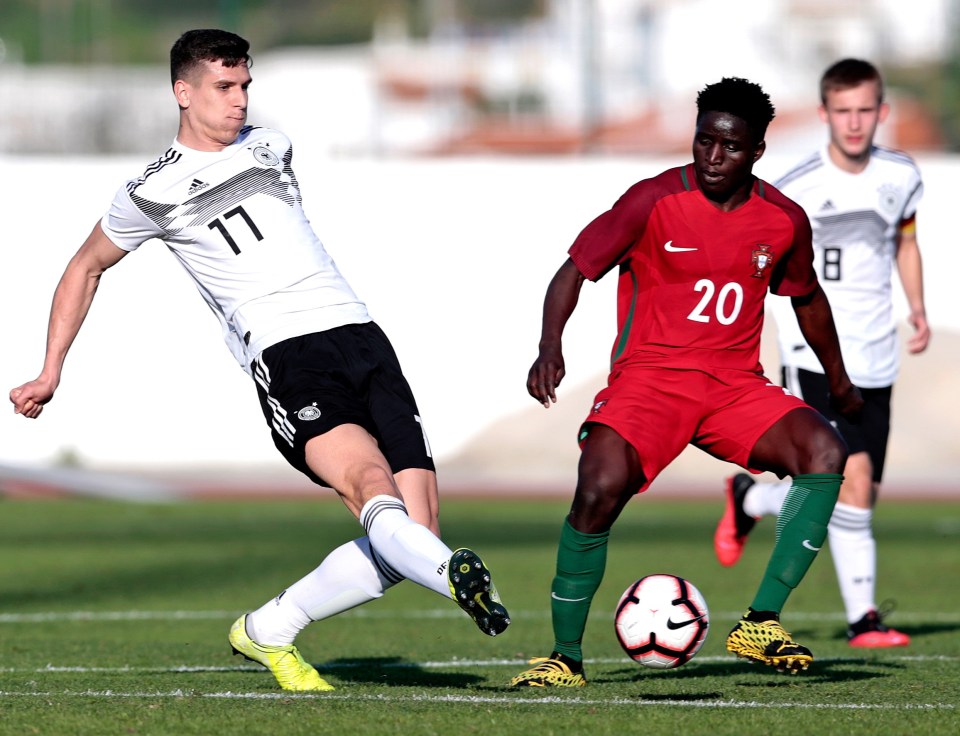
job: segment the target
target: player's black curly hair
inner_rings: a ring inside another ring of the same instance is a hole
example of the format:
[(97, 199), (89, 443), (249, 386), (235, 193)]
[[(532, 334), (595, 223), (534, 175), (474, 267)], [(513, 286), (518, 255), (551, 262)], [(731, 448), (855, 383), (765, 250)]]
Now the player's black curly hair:
[(184, 32), (171, 48), (170, 57), (171, 83), (175, 84), (177, 80), (186, 78), (203, 61), (222, 61), (224, 66), (233, 67), (245, 62), (249, 67), (252, 63), (249, 53), (250, 42), (233, 33), (218, 29), (197, 29)]
[(737, 116), (747, 123), (754, 135), (757, 143), (763, 141), (768, 126), (775, 116), (775, 109), (768, 94), (757, 84), (738, 77), (730, 77), (705, 87), (697, 96), (698, 122), (705, 113), (712, 112), (724, 112)]

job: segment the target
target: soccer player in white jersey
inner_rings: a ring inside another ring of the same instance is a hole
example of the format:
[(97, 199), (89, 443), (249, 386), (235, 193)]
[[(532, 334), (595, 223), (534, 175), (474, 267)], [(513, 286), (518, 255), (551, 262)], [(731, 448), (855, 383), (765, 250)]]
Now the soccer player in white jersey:
[[(921, 260), (914, 221), (923, 186), (917, 166), (907, 154), (874, 144), (875, 133), (888, 114), (881, 75), (871, 63), (857, 59), (844, 59), (832, 65), (822, 76), (820, 116), (829, 129), (829, 144), (786, 173), (775, 185), (806, 210), (813, 228), (815, 265), (830, 302), (840, 339), (843, 358), (851, 379), (861, 390), (865, 403), (860, 423), (852, 424), (830, 408), (823, 369), (801, 335), (791, 310), (770, 303), (777, 323), (783, 386), (825, 414), (841, 432), (850, 449), (839, 498), (828, 527), (828, 536), (846, 614), (848, 643), (854, 647), (888, 647), (908, 645), (909, 635), (886, 626), (875, 599), (876, 545), (872, 529), (872, 516), (883, 472), (890, 425), (890, 394), (899, 369), (899, 349), (893, 305), (893, 269), (896, 265), (909, 310), (908, 320), (914, 331), (906, 345), (910, 353), (923, 353), (931, 337), (924, 306)], [(734, 565), (756, 520), (765, 515), (779, 515), (790, 482), (756, 483), (745, 473), (726, 480), (727, 504), (715, 535), (715, 551), (721, 564)]]
[(434, 464), (415, 400), (389, 342), (340, 273), (306, 219), (293, 169), (291, 143), (280, 131), (246, 125), (250, 69), (249, 44), (236, 34), (206, 28), (185, 32), (171, 49), (171, 78), (179, 112), (179, 130), (170, 150), (119, 189), (108, 212), (96, 224), (67, 267), (55, 292), (49, 323), (45, 358), (41, 375), (9, 392), (17, 414), (36, 419), (60, 383), (63, 362), (88, 312), (103, 273), (152, 237), (162, 240), (187, 271), (219, 321), (229, 348), (254, 380), (274, 442), (287, 461), (320, 485), (332, 487), (365, 528), (366, 535), (332, 551), (314, 571), (232, 625), (228, 639), (236, 652), (269, 668), (284, 689), (313, 692), (333, 689), (301, 655), (292, 642), (305, 626), (379, 597), (404, 577), (457, 602), (487, 635), (500, 634), (510, 622), (484, 563), (466, 547), (453, 552), (439, 539), (437, 483)]

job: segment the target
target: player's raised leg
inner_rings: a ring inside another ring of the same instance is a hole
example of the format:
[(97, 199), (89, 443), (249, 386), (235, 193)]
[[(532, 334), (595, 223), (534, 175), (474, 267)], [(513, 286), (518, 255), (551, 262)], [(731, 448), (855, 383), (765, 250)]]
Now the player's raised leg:
[[(429, 528), (409, 517), (401, 493), (408, 495), (419, 510), (436, 493), (433, 473), (403, 471), (397, 474), (404, 487), (402, 492), (374, 439), (359, 426), (347, 424), (312, 439), (307, 444), (307, 462), (315, 473), (329, 482), (338, 492), (346, 505), (358, 518), (369, 537), (374, 561), (385, 577), (391, 579), (406, 578), (457, 602), (485, 634), (494, 635), (502, 632), (510, 623), (506, 609), (501, 604), (488, 570), (475, 552), (469, 551), (471, 575), (458, 572), (467, 563), (462, 553), (456, 555)], [(417, 485), (426, 489), (416, 493)]]
[(473, 620), (483, 633), (493, 636), (503, 632), (510, 623), (508, 612), (502, 604), (489, 571), (476, 553), (464, 547), (453, 552), (426, 528), (410, 519), (400, 498), (383, 494), (372, 498), (361, 508), (360, 521), (370, 537), (374, 560), (385, 576), (409, 579), (455, 601)]
[[(467, 548), (459, 548), (451, 556), (447, 570), (450, 593), (459, 606), (470, 616), (481, 631), (492, 636), (502, 633), (510, 623), (509, 615), (502, 603), (488, 568), (476, 552)], [(418, 468), (410, 468), (396, 473), (395, 479), (410, 518), (426, 527), (439, 538), (439, 495), (435, 471)]]

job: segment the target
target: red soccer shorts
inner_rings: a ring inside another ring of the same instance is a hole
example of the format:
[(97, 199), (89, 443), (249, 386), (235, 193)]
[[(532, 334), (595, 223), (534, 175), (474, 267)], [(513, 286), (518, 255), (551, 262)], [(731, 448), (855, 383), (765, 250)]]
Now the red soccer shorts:
[(718, 458), (749, 469), (749, 457), (758, 439), (783, 416), (794, 409), (808, 407), (805, 403), (761, 374), (729, 369), (715, 369), (711, 373), (690, 369), (671, 369), (646, 365), (628, 365), (611, 372), (607, 387), (599, 392), (581, 430), (580, 441), (585, 439), (591, 423), (608, 425), (636, 449), (647, 481), (641, 492), (690, 444)]

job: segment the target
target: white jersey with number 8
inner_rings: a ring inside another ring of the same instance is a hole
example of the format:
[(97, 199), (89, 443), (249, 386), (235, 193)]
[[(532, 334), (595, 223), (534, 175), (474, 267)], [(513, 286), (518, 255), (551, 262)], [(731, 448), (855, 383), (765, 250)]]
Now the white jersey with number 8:
[[(811, 222), (817, 275), (829, 299), (840, 340), (846, 369), (853, 383), (866, 389), (893, 385), (899, 369), (899, 354), (892, 295), (897, 237), (901, 223), (913, 220), (923, 189), (920, 173), (912, 158), (901, 152), (874, 145), (867, 167), (857, 175), (846, 172), (833, 165), (825, 148), (799, 164), (776, 183), (777, 188), (804, 208)], [(818, 360), (803, 338), (787, 299), (769, 299), (769, 305), (777, 323), (781, 365), (824, 373)]]

